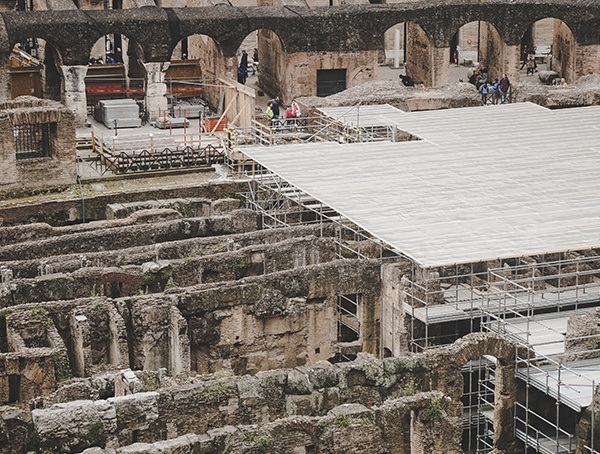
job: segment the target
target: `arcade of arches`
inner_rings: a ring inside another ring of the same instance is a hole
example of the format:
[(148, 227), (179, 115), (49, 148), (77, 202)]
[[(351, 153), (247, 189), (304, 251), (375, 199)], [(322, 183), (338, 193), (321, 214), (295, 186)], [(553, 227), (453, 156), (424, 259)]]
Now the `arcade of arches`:
[[(394, 55), (400, 56), (408, 75), (427, 86), (442, 86), (449, 82), (450, 62), (467, 66), (477, 63), (496, 78), (505, 72), (514, 82), (520, 79), (521, 56), (525, 47), (536, 50), (536, 56), (550, 62), (549, 66), (570, 83), (583, 75), (600, 72), (600, 47), (597, 33), (600, 14), (597, 9), (586, 7), (586, 21), (579, 20), (577, 4), (516, 4), (497, 2), (493, 5), (450, 3), (443, 11), (428, 2), (410, 2), (380, 5), (332, 6), (325, 8), (304, 6), (293, 11), (284, 7), (241, 7), (161, 8), (147, 2), (110, 2), (105, 5), (80, 1), (77, 5), (66, 2), (48, 2), (52, 10), (43, 12), (37, 2), (20, 3), (14, 8), (31, 11), (6, 11), (2, 13), (4, 64), (11, 74), (0, 79), (0, 98), (5, 100), (20, 94), (32, 94), (61, 101), (82, 119), (86, 117), (88, 97), (94, 95), (94, 81), (117, 80), (124, 92), (142, 97), (152, 118), (166, 107), (167, 79), (188, 78), (209, 84), (222, 77), (234, 77), (242, 44), (250, 36), (254, 36), (261, 65), (257, 84), (269, 95), (279, 95), (285, 100), (300, 96), (324, 95), (374, 80), (376, 66)], [(113, 64), (98, 66), (99, 57)], [(37, 30), (37, 36), (31, 36), (31, 30)]]

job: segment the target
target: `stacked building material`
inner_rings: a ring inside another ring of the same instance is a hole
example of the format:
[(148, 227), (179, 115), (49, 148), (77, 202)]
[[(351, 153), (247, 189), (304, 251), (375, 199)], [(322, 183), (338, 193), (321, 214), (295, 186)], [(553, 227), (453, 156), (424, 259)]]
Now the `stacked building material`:
[(141, 127), (141, 120), (139, 114), (139, 109), (137, 103), (132, 99), (117, 99), (115, 100), (104, 100), (98, 101), (95, 110), (95, 118), (104, 124), (108, 129), (119, 128), (124, 128)]

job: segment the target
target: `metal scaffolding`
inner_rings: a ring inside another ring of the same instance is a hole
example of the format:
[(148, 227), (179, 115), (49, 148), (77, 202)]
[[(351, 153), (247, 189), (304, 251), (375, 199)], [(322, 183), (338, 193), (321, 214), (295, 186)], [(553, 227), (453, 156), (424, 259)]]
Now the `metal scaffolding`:
[[(490, 251), (518, 249), (521, 242), (506, 249), (497, 241), (488, 249), (484, 234), (478, 236), (468, 254), (457, 259), (449, 253), (433, 260), (437, 244), (425, 244), (424, 263), (382, 235), (398, 223), (389, 218), (383, 229), (372, 234), (342, 214), (344, 204), (336, 205), (346, 195), (343, 190), (330, 194), (331, 206), (316, 196), (319, 192), (307, 180), (290, 171), (290, 163), (283, 169), (302, 183), (295, 185), (267, 166), (256, 162), (263, 158), (275, 168), (282, 167), (287, 157), (280, 146), (274, 153), (279, 155), (276, 161), (266, 157), (265, 152), (248, 152), (259, 157), (255, 162), (235, 148), (241, 144), (276, 144), (279, 139), (250, 140), (247, 135), (240, 134), (241, 139), (230, 140), (231, 167), (248, 175), (249, 187), (244, 196), (247, 206), (260, 213), (264, 229), (312, 223), (335, 224), (339, 258), (392, 258), (412, 265), (400, 282), (400, 305), (411, 351), (420, 352), (440, 345), (449, 344), (469, 333), (479, 331), (499, 333), (524, 347), (532, 356), (516, 358), (518, 395), (514, 409), (515, 438), (532, 451), (544, 453), (573, 453), (600, 454), (599, 424), (600, 392), (595, 388), (600, 379), (600, 335), (568, 335), (567, 324), (571, 317), (585, 314), (600, 305), (600, 254), (594, 249), (563, 251), (508, 258), (474, 260), (474, 257), (490, 257)], [(463, 399), (463, 449), (469, 453), (488, 453), (494, 449), (494, 406), (496, 367), (496, 358), (485, 356), (467, 364), (462, 370), (465, 385)], [(340, 142), (386, 140), (414, 140), (415, 136), (400, 137), (373, 113), (373, 118), (360, 117), (360, 109), (349, 108), (337, 117), (322, 116), (304, 136), (312, 140)], [(338, 303), (338, 329), (347, 335), (360, 330), (351, 308)], [(448, 241), (457, 238), (451, 228), (448, 232)], [(366, 213), (351, 210), (352, 219)], [(352, 140), (342, 138), (350, 132), (354, 135)], [(363, 126), (356, 129), (348, 118)], [(521, 240), (522, 235), (516, 229), (513, 235)], [(307, 159), (303, 149), (296, 154)], [(327, 152), (336, 152), (330, 143)], [(310, 193), (298, 186), (310, 188)]]

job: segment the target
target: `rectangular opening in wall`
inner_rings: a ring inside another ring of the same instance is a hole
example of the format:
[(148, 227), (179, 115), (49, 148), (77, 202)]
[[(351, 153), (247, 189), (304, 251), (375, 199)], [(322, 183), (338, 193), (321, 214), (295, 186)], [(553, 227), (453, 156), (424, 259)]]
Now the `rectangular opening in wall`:
[(321, 70), (317, 70), (317, 96), (322, 97), (328, 96), (342, 91), (346, 89), (346, 69), (325, 69)]
[(19, 402), (20, 398), (20, 382), (21, 376), (16, 374), (11, 374), (8, 376), (9, 392), (9, 403)]
[(360, 322), (358, 316), (358, 312), (359, 294), (352, 294), (350, 295), (342, 295), (337, 297), (337, 322), (338, 334), (337, 338), (338, 342), (353, 342), (359, 340), (360, 334)]
[(37, 124), (24, 124), (13, 127), (16, 147), (16, 155), (17, 159), (25, 159), (51, 157), (52, 155), (50, 135), (52, 130), (52, 123), (41, 123)]

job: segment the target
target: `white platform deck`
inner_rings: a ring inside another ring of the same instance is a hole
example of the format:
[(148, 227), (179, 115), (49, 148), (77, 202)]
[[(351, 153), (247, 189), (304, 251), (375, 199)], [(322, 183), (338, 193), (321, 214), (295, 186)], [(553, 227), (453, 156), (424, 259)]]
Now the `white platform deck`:
[[(358, 225), (423, 266), (436, 266), (594, 247), (600, 246), (600, 204), (596, 202), (600, 193), (600, 106), (551, 111), (531, 103), (406, 113), (385, 106), (384, 118), (423, 140), (397, 143), (384, 142), (351, 144), (323, 143), (250, 148), (242, 149), (247, 155), (303, 191), (328, 205)], [(382, 114), (374, 113), (369, 121), (368, 107), (361, 107), (359, 121), (374, 124)]]

